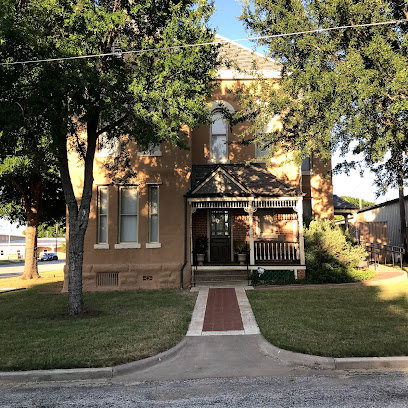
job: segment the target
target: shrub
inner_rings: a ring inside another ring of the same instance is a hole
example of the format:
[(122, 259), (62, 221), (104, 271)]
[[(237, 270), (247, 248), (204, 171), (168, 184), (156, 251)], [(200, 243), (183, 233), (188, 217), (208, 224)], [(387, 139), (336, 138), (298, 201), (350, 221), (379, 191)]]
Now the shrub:
[(333, 283), (352, 282), (361, 279), (355, 274), (354, 269), (358, 264), (366, 258), (366, 251), (352, 239), (339, 226), (328, 220), (315, 220), (310, 222), (309, 226), (305, 231), (304, 235), (305, 239), (305, 252), (307, 271), (307, 281), (315, 283)]

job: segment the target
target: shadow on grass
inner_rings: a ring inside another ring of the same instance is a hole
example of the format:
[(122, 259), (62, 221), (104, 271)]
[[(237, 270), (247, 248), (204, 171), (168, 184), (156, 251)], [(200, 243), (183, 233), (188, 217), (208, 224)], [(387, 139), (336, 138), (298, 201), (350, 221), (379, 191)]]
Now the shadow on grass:
[(84, 300), (89, 313), (80, 318), (70, 318), (67, 314), (68, 296), (60, 293), (62, 284), (60, 282), (36, 286), (27, 290), (0, 294), (0, 370), (19, 370), (111, 366), (148, 357), (170, 348), (179, 342), (187, 331), (197, 295), (175, 289), (143, 291), (84, 293)]
[(268, 341), (281, 348), (308, 354), (336, 357), (391, 356), (408, 356), (408, 281), (403, 283), (366, 287), (317, 288), (310, 290), (263, 290), (251, 291), (247, 293), (257, 321), (262, 333)]

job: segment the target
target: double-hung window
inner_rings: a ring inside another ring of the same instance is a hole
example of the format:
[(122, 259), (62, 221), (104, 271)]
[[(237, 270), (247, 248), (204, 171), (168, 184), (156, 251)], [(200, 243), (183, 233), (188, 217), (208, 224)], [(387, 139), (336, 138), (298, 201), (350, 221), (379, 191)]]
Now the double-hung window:
[(278, 237), (277, 232), (276, 220), (275, 215), (273, 210), (266, 210), (258, 214), (257, 232), (257, 236), (261, 239), (269, 239)]
[(116, 245), (116, 248), (127, 247), (133, 247), (132, 244), (134, 244), (134, 247), (139, 247), (138, 244), (138, 186), (121, 186), (119, 190), (119, 245)]
[(105, 248), (108, 244), (108, 186), (98, 186), (97, 191), (97, 243), (96, 248)]
[(228, 157), (227, 148), (227, 124), (223, 118), (222, 112), (218, 111), (214, 111), (212, 119), (211, 132), (210, 149), (211, 153), (210, 156), (210, 161), (216, 163), (223, 163), (227, 162)]
[(147, 248), (160, 247), (159, 238), (159, 185), (149, 185), (148, 197), (149, 203), (148, 207), (149, 217), (148, 221), (149, 225), (149, 243), (145, 244)]
[(106, 132), (105, 132), (101, 134), (100, 134), (97, 140), (96, 150), (95, 153), (95, 157), (108, 157), (110, 156), (115, 157), (118, 155), (119, 147), (119, 141), (117, 137), (110, 138)]
[(255, 157), (257, 158), (264, 159), (266, 155), (268, 155), (270, 152), (270, 148), (266, 140), (260, 140), (255, 142)]

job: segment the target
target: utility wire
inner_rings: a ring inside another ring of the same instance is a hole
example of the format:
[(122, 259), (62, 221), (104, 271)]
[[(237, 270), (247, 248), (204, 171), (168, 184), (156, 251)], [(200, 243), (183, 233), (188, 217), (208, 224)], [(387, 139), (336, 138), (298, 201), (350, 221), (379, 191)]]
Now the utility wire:
[[(209, 42), (190, 44), (166, 47), (124, 51), (120, 52), (120, 54), (131, 54), (140, 55), (147, 52), (177, 50), (208, 45), (227, 44), (233, 42), (252, 41), (264, 39), (277, 38), (302, 35), (307, 34), (311, 34), (337, 30), (386, 25), (397, 24), (408, 22), (408, 19), (403, 19), (401, 20), (394, 20), (382, 22), (340, 26), (303, 31), (296, 32), (262, 36), (242, 38), (243, 39), (227, 40), (221, 40)], [(81, 59), (86, 59), (109, 56), (118, 56), (118, 52), (109, 52), (111, 53), (92, 54), (80, 56), (64, 57), (35, 60), (19, 61), (8, 63), (0, 63), (1, 66), (21, 65), (26, 64), (62, 61)]]

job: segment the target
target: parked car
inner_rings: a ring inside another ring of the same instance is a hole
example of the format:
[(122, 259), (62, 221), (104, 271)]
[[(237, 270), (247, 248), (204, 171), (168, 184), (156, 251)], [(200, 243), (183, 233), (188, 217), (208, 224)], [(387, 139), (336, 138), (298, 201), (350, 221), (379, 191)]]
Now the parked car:
[(58, 257), (56, 253), (51, 252), (47, 252), (42, 256), (40, 260), (43, 261), (49, 261), (58, 260)]

